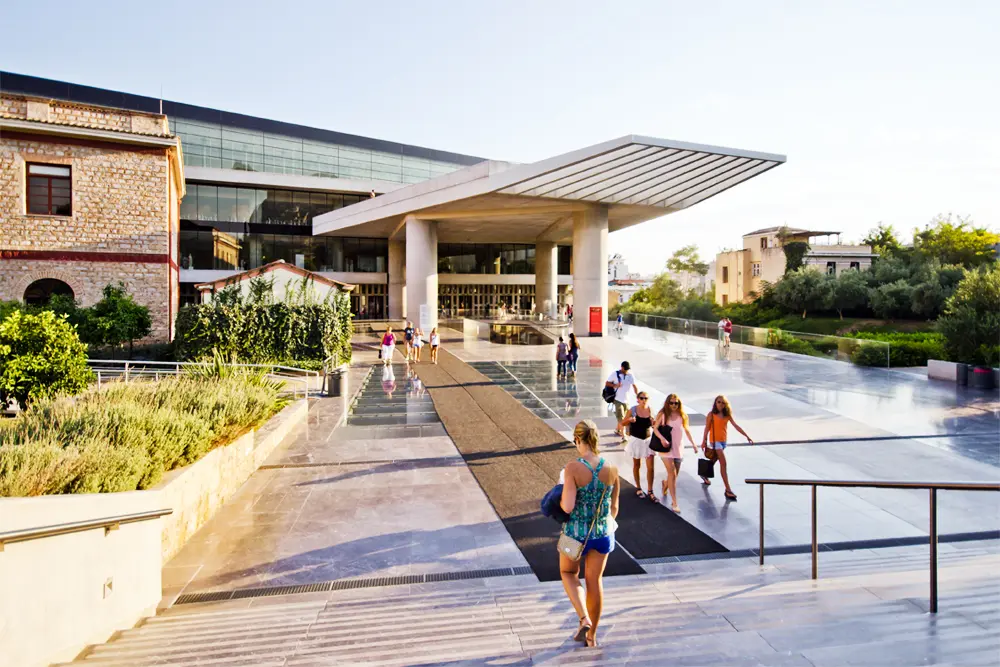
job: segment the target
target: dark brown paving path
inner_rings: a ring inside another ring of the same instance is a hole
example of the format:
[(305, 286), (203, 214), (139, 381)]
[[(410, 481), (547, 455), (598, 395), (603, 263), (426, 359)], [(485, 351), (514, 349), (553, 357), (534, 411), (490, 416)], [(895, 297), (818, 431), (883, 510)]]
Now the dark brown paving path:
[[(556, 545), (559, 525), (539, 513), (539, 501), (555, 483), (564, 464), (575, 456), (575, 450), (561, 435), (527, 410), (505, 391), (467, 364), (445, 350), (441, 354), (437, 365), (417, 364), (417, 372), (432, 398), (441, 421), (520, 550), (540, 580), (546, 581), (559, 579)], [(623, 549), (612, 552), (607, 569), (607, 575), (635, 574), (645, 572)]]

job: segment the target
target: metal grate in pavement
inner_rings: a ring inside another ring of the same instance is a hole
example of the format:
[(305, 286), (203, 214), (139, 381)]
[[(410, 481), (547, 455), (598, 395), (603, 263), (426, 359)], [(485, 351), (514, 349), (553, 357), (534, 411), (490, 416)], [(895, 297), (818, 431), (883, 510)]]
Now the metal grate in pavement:
[(526, 566), (511, 567), (473, 570), (455, 572), (392, 576), (357, 579), (345, 579), (307, 584), (238, 589), (231, 591), (220, 591), (185, 594), (178, 597), (174, 605), (285, 595), (376, 587), (464, 580), (468, 580), (533, 574), (531, 568)]

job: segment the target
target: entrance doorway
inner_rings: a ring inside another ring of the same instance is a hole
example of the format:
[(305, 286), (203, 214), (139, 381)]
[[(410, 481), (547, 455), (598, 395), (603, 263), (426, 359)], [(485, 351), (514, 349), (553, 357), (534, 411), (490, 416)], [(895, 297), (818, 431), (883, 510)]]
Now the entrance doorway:
[(34, 281), (26, 289), (24, 295), (24, 302), (28, 305), (42, 305), (47, 304), (53, 295), (67, 296), (71, 299), (75, 298), (74, 292), (69, 285), (62, 281), (57, 279), (46, 278)]

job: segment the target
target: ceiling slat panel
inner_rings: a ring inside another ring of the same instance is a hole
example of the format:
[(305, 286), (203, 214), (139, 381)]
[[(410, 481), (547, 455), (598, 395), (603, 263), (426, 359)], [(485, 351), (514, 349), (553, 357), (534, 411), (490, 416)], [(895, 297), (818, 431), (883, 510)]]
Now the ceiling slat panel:
[(675, 183), (667, 190), (662, 191), (654, 195), (648, 195), (645, 201), (650, 205), (660, 206), (662, 201), (669, 199), (676, 199), (680, 196), (685, 196), (689, 192), (697, 189), (704, 183), (709, 181), (718, 176), (741, 168), (746, 165), (753, 165), (756, 161), (749, 158), (726, 156), (725, 159), (716, 161), (709, 169), (704, 169), (693, 174), (682, 182)]
[(676, 209), (680, 209), (689, 207), (724, 191), (779, 165), (781, 163), (769, 161), (765, 162), (759, 162), (747, 165), (737, 172), (728, 174), (696, 192), (690, 193), (685, 197), (674, 202), (664, 204)]
[(594, 193), (589, 199), (606, 203), (619, 203), (625, 199), (646, 191), (654, 190), (663, 187), (664, 183), (674, 180), (705, 164), (715, 162), (720, 156), (704, 153), (693, 153), (686, 159), (670, 164), (666, 169), (658, 170), (642, 177), (638, 177), (629, 182), (623, 183)]
[(540, 197), (568, 197), (572, 198), (575, 193), (593, 184), (640, 167), (651, 164), (658, 164), (679, 151), (672, 148), (657, 148), (647, 153), (641, 154), (635, 153), (615, 166), (605, 169), (591, 169), (584, 173), (568, 178), (559, 179), (546, 188), (537, 188), (525, 194), (529, 194)]
[(648, 151), (653, 147), (637, 144), (630, 144), (617, 149), (592, 158), (586, 159), (568, 166), (538, 175), (521, 182), (513, 184), (501, 191), (507, 194), (519, 194), (558, 179), (574, 175), (605, 164), (619, 158), (627, 156), (639, 151)]
[(696, 155), (689, 152), (678, 152), (654, 161), (606, 178), (592, 179), (591, 185), (563, 195), (579, 199), (595, 199), (610, 190), (619, 189), (646, 177), (650, 174), (662, 174), (672, 169), (674, 165)]
[(633, 192), (620, 193), (616, 203), (650, 205), (658, 198), (687, 183), (692, 179), (706, 172), (717, 168), (722, 164), (737, 158), (712, 154), (704, 154), (703, 158), (686, 166), (683, 170), (670, 174), (669, 177), (639, 188)]

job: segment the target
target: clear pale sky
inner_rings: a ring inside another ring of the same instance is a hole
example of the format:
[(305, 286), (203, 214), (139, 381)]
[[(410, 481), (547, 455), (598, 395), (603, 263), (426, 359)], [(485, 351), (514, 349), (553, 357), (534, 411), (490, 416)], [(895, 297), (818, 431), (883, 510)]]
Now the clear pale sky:
[(707, 258), (723, 248), (740, 246), (743, 232), (780, 224), (844, 231), (845, 240), (858, 239), (880, 220), (908, 233), (940, 212), (971, 215), (977, 223), (1000, 228), (1000, 2), (951, 1), (840, 2), (539, 2), (535, 1), (279, 2), (78, 3), (7, 3), (2, 16), (4, 40), (0, 69), (155, 96), (197, 105), (498, 159), (532, 161), (630, 133), (786, 154), (787, 164), (693, 208), (611, 235), (611, 251), (623, 253), (633, 271), (657, 272), (675, 248), (695, 242)]

